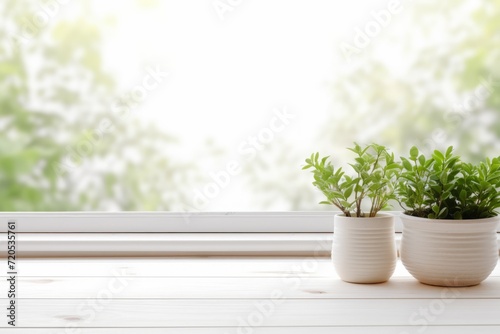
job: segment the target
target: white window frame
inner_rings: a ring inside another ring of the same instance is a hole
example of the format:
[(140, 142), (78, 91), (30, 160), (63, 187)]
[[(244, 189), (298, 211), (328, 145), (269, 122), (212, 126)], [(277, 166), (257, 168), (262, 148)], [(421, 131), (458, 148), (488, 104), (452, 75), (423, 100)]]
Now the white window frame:
[[(328, 233), (333, 232), (333, 216), (339, 212), (186, 212), (182, 213), (168, 212), (122, 212), (116, 213), (100, 212), (11, 212), (9, 213), (0, 213), (0, 218), (4, 223), (8, 220), (13, 220), (17, 222), (17, 228), (19, 233)], [(398, 218), (396, 224), (396, 231), (401, 233), (401, 224)], [(7, 232), (7, 224), (1, 224), (0, 232)]]
[[(334, 212), (226, 212), (220, 213), (198, 212), (188, 213), (152, 212), (121, 212), (117, 213), (99, 212), (11, 212), (0, 214), (0, 233), (4, 235), (0, 240), (0, 249), (7, 249), (6, 242), (7, 222), (15, 220), (18, 237), (18, 253), (20, 257), (105, 257), (116, 256), (125, 257), (200, 256), (329, 256), (331, 248)], [(399, 216), (401, 212), (393, 212), (396, 217), (395, 223), (396, 241), (400, 241), (402, 226)], [(6, 252), (0, 251), (1, 256), (6, 257)]]

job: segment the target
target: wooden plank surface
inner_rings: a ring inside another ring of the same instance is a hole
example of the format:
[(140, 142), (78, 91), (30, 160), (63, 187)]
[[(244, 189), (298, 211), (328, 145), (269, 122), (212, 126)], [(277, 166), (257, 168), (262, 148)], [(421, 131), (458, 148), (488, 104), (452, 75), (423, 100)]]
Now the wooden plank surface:
[[(395, 299), (351, 299), (281, 299), (275, 298), (230, 300), (218, 299), (179, 300), (97, 299), (22, 299), (17, 302), (20, 313), (18, 327), (64, 327), (68, 326), (91, 327), (209, 327), (217, 326), (226, 327), (245, 327), (245, 323), (270, 327), (291, 326), (349, 326), (356, 325), (369, 326), (392, 325), (435, 325), (500, 325), (500, 299), (407, 299), (403, 301)], [(8, 326), (4, 322), (0, 327)], [(2, 303), (2, 310), (7, 305)]]
[[(372, 285), (353, 284), (344, 282), (336, 278), (301, 277), (292, 275), (282, 278), (251, 278), (243, 277), (239, 278), (169, 277), (130, 277), (121, 279), (108, 277), (21, 277), (18, 281), (18, 299), (65, 299), (94, 298), (104, 290), (114, 290), (113, 299), (230, 299), (267, 298), (273, 290), (280, 290), (287, 298), (302, 299), (311, 299), (360, 298), (369, 299), (386, 298), (390, 296), (394, 299), (421, 298), (441, 298), (442, 294), (454, 293), (461, 299), (494, 298), (500, 298), (500, 277), (490, 277), (480, 285), (457, 289), (449, 289), (421, 284), (411, 277), (403, 277), (392, 279), (385, 283)], [(7, 281), (3, 279), (0, 283), (0, 291), (7, 291)]]
[(111, 277), (115, 275), (149, 277), (276, 277), (280, 277), (288, 273), (299, 273), (305, 276), (330, 277), (337, 277), (330, 259), (320, 258), (316, 259), (312, 258), (220, 258), (204, 257), (200, 258), (121, 258), (114, 259), (110, 258), (82, 259), (19, 259), (18, 264), (18, 270), (21, 276), (25, 277), (40, 276), (58, 277), (63, 276), (100, 276)]
[[(112, 277), (116, 275), (138, 277), (280, 277), (291, 274), (296, 273), (306, 277), (321, 277), (338, 278), (330, 259), (320, 258), (208, 258), (162, 258), (158, 259), (150, 258), (90, 259), (19, 259), (18, 264), (19, 275), (25, 277), (36, 277), (40, 276), (55, 277), (73, 276), (92, 277), (102, 276), (107, 277)], [(411, 277), (399, 260), (393, 277)], [(498, 264), (491, 276), (500, 276), (500, 268)]]
[[(329, 258), (208, 258), (114, 259), (22, 259), (18, 261), (20, 275), (18, 279), (18, 328), (8, 330), (6, 320), (0, 323), (0, 333), (60, 334), (75, 333), (89, 334), (130, 333), (153, 334), (165, 333), (194, 334), (235, 334), (248, 333), (275, 334), (378, 333), (382, 334), (439, 333), (500, 333), (500, 270), (498, 265), (490, 278), (476, 287), (449, 289), (424, 285), (413, 279), (399, 262), (394, 277), (388, 283), (373, 285), (357, 285), (340, 281)], [(7, 291), (5, 275), (0, 281), (0, 291)], [(6, 309), (8, 299), (0, 299), (0, 309)]]
[[(77, 333), (82, 334), (184, 334), (241, 334), (245, 333), (260, 334), (333, 334), (337, 333), (344, 334), (365, 334), (369, 333), (384, 334), (402, 334), (419, 333), (418, 327), (412, 326), (388, 326), (368, 327), (364, 326), (352, 327), (340, 326), (336, 327), (256, 327), (249, 331), (245, 332), (237, 327), (186, 328), (116, 328), (112, 329), (104, 328), (78, 329)], [(425, 329), (424, 334), (496, 334), (500, 333), (500, 326), (486, 326), (430, 326)], [(67, 331), (63, 328), (56, 328), (36, 329), (31, 328), (12, 330), (3, 329), (2, 332), (20, 334), (59, 334), (72, 333), (71, 331)]]

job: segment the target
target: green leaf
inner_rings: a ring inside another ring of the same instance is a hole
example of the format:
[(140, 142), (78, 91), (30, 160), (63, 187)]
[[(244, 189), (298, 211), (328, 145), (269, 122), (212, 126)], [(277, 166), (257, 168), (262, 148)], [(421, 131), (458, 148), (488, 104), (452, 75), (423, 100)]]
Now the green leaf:
[(356, 161), (360, 164), (362, 165), (365, 164), (365, 160), (361, 157), (357, 157), (356, 159), (355, 157), (355, 161)]
[(386, 166), (386, 170), (399, 169), (402, 167), (397, 163), (393, 163), (391, 164), (390, 164)]
[(449, 209), (445, 207), (441, 209), (438, 215), (439, 218), (446, 218), (447, 216), (448, 210)]
[(447, 184), (448, 178), (448, 176), (447, 171), (443, 171), (440, 176), (440, 182), (443, 184)]
[(449, 146), (447, 149), (446, 153), (445, 154), (446, 158), (449, 158), (451, 155), (453, 151), (453, 146)]
[(433, 158), (437, 161), (441, 163), (445, 160), (445, 158), (443, 154), (439, 150), (435, 150), (433, 154)]
[(418, 160), (420, 164), (420, 165), (425, 166), (426, 159), (425, 159), (424, 155), (420, 155), (418, 159)]
[(419, 151), (417, 147), (416, 146), (412, 146), (414, 147), (411, 147), (410, 151), (410, 155), (411, 157), (416, 159), (418, 157), (419, 153)]
[(406, 159), (403, 159), (402, 157), (402, 163), (404, 168), (409, 171), (412, 171), (412, 166), (410, 162)]
[(350, 197), (353, 191), (353, 188), (355, 187), (352, 186), (350, 187), (344, 192), (344, 196), (346, 199)]
[(467, 193), (463, 188), (460, 192), (459, 197), (461, 202), (464, 203), (466, 202), (467, 197)]

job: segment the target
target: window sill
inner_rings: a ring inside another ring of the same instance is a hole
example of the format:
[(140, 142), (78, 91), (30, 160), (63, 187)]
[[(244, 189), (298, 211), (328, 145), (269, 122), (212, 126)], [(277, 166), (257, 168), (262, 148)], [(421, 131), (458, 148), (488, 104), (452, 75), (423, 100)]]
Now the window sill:
[[(175, 257), (244, 256), (289, 256), (330, 257), (333, 233), (154, 233), (23, 233), (18, 235), (18, 256), (24, 258), (65, 257)], [(6, 249), (6, 238), (2, 238), (0, 245), (1, 249)], [(402, 235), (396, 232), (396, 240), (398, 247)], [(498, 234), (498, 241), (500, 250), (500, 234)], [(7, 255), (2, 251), (2, 257)]]
[[(0, 213), (0, 235), (0, 249), (7, 249), (7, 222), (16, 221), (17, 255), (24, 258), (37, 257), (160, 257), (187, 256), (302, 256), (329, 257), (331, 252), (334, 212), (303, 212), (201, 213), (148, 213), (132, 212), (108, 213), (66, 212), (62, 213)], [(391, 212), (396, 214), (395, 231), (402, 232), (401, 223), (397, 212)], [(401, 237), (401, 233), (396, 233), (397, 240)], [(5, 252), (0, 252), (0, 256), (5, 257)]]

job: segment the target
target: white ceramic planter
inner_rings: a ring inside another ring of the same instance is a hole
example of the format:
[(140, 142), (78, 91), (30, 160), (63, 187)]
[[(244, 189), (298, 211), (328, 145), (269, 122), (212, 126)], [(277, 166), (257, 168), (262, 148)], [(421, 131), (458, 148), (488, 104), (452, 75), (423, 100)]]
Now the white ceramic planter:
[(332, 252), (332, 258), (335, 269), (342, 280), (353, 283), (379, 283), (387, 281), (392, 275), (395, 269), (397, 257), (397, 253), (394, 235), (394, 216), (387, 214), (379, 214), (376, 217), (370, 218), (345, 217), (344, 215), (336, 215), (334, 219), (334, 230)]
[(402, 215), (403, 233), (400, 252), (402, 261), (407, 270), (420, 282), (431, 285), (444, 286), (468, 286), (477, 285), (489, 276), (495, 267), (499, 257), (496, 233), (499, 217), (473, 220), (434, 220)]

